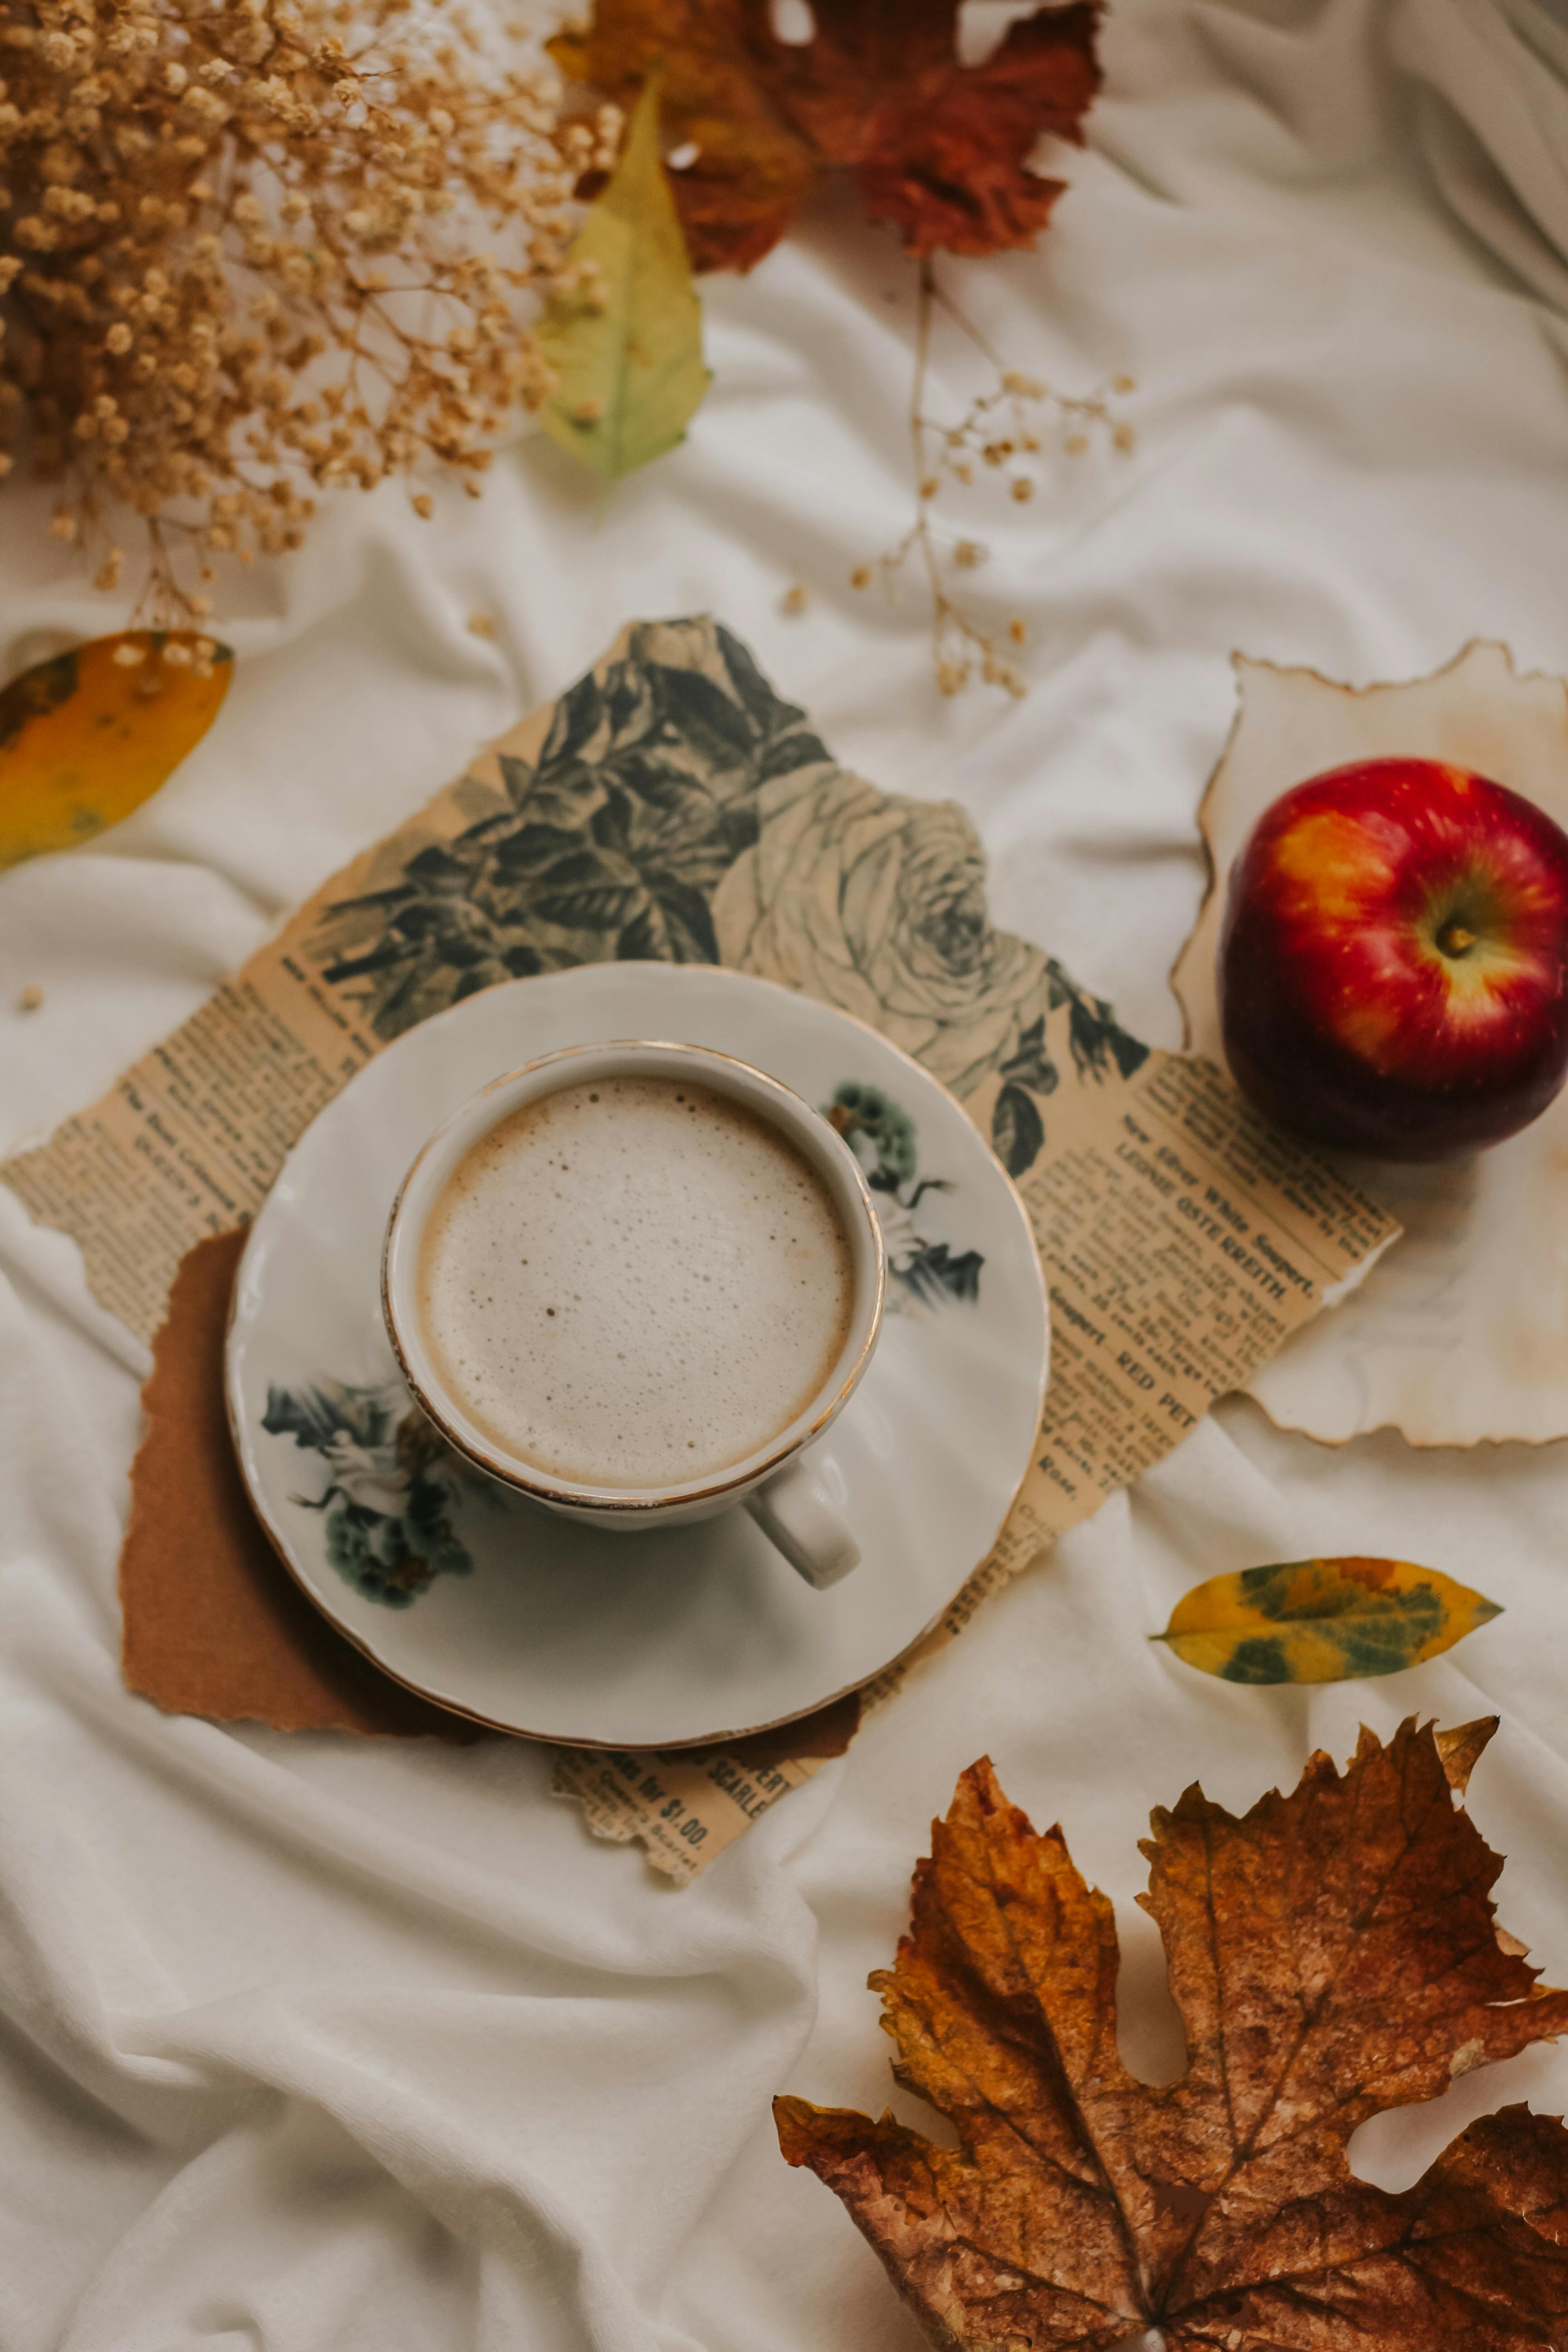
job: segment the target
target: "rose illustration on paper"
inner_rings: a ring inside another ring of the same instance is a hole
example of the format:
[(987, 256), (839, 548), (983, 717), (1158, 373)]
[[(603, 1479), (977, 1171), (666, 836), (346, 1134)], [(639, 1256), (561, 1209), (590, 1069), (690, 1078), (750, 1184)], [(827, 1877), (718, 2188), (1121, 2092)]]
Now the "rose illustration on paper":
[(984, 856), (969, 821), (956, 805), (888, 796), (834, 765), (824, 764), (773, 780), (760, 793), (758, 838), (727, 872), (712, 901), (721, 961), (801, 990), (876, 1025), (963, 1097), (1006, 1056), (1024, 1024), (1045, 1002), (1049, 961), (1040, 950), (991, 926), (985, 911)]

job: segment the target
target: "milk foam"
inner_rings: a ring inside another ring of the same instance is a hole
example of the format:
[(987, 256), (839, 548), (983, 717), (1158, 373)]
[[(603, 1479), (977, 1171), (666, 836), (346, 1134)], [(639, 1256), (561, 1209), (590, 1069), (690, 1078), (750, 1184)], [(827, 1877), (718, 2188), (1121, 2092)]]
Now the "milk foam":
[(426, 1344), (447, 1391), (495, 1444), (556, 1476), (617, 1488), (682, 1484), (744, 1459), (788, 1425), (823, 1385), (847, 1339), (854, 1297), (848, 1240), (823, 1181), (784, 1133), (728, 1097), (679, 1079), (624, 1076), (570, 1086), (521, 1108), (480, 1139), (450, 1175), (426, 1223), (418, 1267), (419, 1316)]

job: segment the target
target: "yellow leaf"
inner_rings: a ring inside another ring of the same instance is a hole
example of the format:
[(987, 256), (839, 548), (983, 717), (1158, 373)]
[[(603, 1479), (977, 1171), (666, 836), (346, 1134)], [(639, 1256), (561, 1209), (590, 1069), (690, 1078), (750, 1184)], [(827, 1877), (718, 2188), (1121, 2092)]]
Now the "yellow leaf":
[(0, 692), (0, 868), (86, 840), (130, 814), (155, 792), (208, 729), (224, 698), (233, 670), (230, 650), (219, 645), (200, 676), (197, 664), (165, 658), (167, 648), (192, 650), (199, 641), (192, 633), (133, 631), (98, 639), (33, 667)]
[(1191, 1590), (1178, 1604), (1162, 1638), (1190, 1665), (1229, 1681), (1253, 1684), (1316, 1683), (1383, 1675), (1436, 1655), (1500, 1612), (1499, 1606), (1439, 1572), (1400, 1560), (1349, 1557), (1282, 1563), (1213, 1578)]
[(702, 358), (700, 307), (670, 189), (659, 155), (658, 80), (649, 80), (633, 114), (624, 152), (571, 247), (567, 265), (584, 273), (577, 289), (554, 297), (538, 331), (539, 345), (559, 380), (542, 414), (545, 427), (561, 445), (612, 479), (620, 477), (679, 443), (711, 378)]

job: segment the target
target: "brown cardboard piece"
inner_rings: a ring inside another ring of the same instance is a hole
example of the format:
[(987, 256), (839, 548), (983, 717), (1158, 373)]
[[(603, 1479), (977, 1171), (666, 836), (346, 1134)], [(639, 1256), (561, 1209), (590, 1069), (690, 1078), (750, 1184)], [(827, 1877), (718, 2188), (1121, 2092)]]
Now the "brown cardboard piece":
[(179, 1265), (142, 1394), (147, 1426), (132, 1468), (131, 1510), (119, 1568), (123, 1620), (122, 1668), (127, 1685), (168, 1711), (264, 1723), (283, 1730), (322, 1729), (471, 1741), (480, 1729), (403, 1688), (379, 1671), (324, 1619), (295, 1586), (251, 1510), (230, 1439), (224, 1401), (223, 1353), (233, 1280), (246, 1236), (244, 1229), (198, 1243)]
[[(403, 1688), (361, 1655), (298, 1590), (251, 1508), (237, 1465), (225, 1412), (223, 1361), (231, 1292), (247, 1234), (244, 1228), (195, 1244), (181, 1263), (153, 1347), (153, 1367), (142, 1392), (147, 1425), (132, 1467), (131, 1511), (120, 1562), (123, 1675), (129, 1687), (169, 1712), (196, 1714), (217, 1721), (256, 1721), (284, 1731), (328, 1730), (396, 1737), (432, 1736), (458, 1745), (500, 1737)], [(826, 1758), (843, 1752), (858, 1723), (859, 1698), (853, 1694), (801, 1723), (728, 1747), (756, 1770), (771, 1769), (784, 1757)]]

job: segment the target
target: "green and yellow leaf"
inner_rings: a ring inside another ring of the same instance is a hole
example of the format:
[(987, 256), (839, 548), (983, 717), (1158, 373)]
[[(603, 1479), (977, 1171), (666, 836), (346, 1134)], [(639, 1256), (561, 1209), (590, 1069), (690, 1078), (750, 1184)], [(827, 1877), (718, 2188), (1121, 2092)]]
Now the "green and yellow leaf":
[(539, 346), (559, 380), (542, 412), (542, 422), (556, 441), (601, 473), (616, 479), (678, 445), (710, 380), (702, 354), (700, 305), (659, 148), (658, 79), (649, 81), (633, 113), (625, 147), (611, 178), (591, 208), (568, 256), (568, 267), (582, 276), (574, 290), (555, 296), (538, 331)]
[(1193, 1667), (1229, 1681), (1252, 1684), (1308, 1684), (1384, 1675), (1432, 1658), (1501, 1612), (1498, 1605), (1439, 1572), (1398, 1559), (1349, 1557), (1282, 1563), (1215, 1577), (1192, 1589), (1178, 1604), (1162, 1639)]
[(0, 868), (82, 842), (129, 815), (159, 788), (211, 725), (227, 688), (233, 667), (229, 648), (218, 646), (207, 663), (192, 658), (198, 640), (193, 633), (133, 631), (100, 638), (34, 666), (0, 691)]

